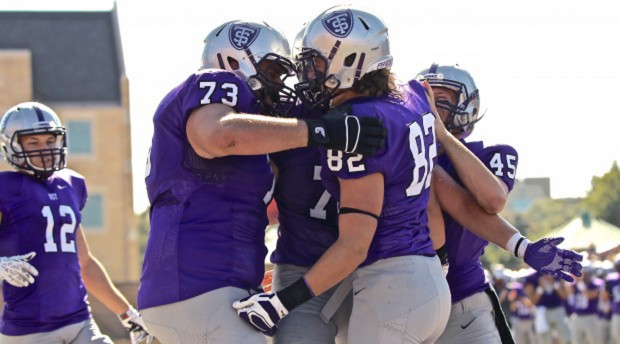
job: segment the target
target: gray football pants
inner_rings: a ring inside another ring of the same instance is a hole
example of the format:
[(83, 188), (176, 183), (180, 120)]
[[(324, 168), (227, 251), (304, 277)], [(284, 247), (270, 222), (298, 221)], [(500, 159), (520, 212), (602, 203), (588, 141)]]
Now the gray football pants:
[(266, 344), (268, 338), (238, 317), (236, 311), (232, 306), (233, 302), (250, 295), (247, 290), (234, 287), (223, 287), (183, 301), (141, 310), (142, 316), (148, 329), (162, 344), (228, 344), (233, 343), (256, 344)]
[(79, 323), (69, 325), (53, 331), (32, 334), (20, 336), (7, 336), (0, 333), (0, 343), (5, 344), (34, 344), (49, 343), (88, 344), (92, 343), (101, 344), (111, 344), (113, 343), (109, 337), (101, 333), (93, 318)]
[(434, 343), (444, 329), (449, 317), (450, 307), (450, 291), (438, 258), (421, 256), (405, 256), (380, 260), (370, 265), (357, 269), (352, 275), (353, 295), (353, 307), (348, 329), (348, 344)]
[[(347, 328), (351, 310), (352, 296), (351, 292), (343, 301), (333, 317), (326, 322), (321, 317), (321, 311), (338, 286), (298, 306), (279, 322), (276, 334), (269, 342), (276, 344), (323, 344), (346, 343)], [(292, 284), (304, 275), (310, 268), (285, 264), (277, 264), (274, 270), (273, 285), (273, 291), (279, 291)]]
[(449, 320), (445, 330), (437, 341), (438, 344), (501, 344), (500, 336), (494, 320), (494, 310), (489, 296), (483, 291), (472, 295), (462, 300), (452, 304)]

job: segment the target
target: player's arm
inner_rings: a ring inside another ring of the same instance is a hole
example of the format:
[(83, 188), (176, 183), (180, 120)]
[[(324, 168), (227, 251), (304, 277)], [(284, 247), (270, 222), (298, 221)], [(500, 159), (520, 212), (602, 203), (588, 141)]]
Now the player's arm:
[(366, 259), (370, 245), (375, 233), (377, 225), (377, 219), (369, 214), (373, 214), (378, 217), (381, 213), (384, 190), (384, 183), (383, 174), (375, 173), (356, 179), (339, 179), (341, 196), (340, 205), (341, 210), (348, 208), (362, 211), (368, 214), (354, 212), (339, 215), (339, 236), (337, 240), (323, 255), (319, 260), (305, 275), (306, 282), (315, 295), (321, 294), (344, 279), (352, 272)]
[(435, 192), (442, 210), (446, 212), (459, 223), (478, 236), (495, 244), (500, 247), (506, 249), (508, 241), (516, 234), (521, 233), (501, 217), (495, 214), (490, 214), (483, 209), (472, 197), (470, 193), (457, 183), (442, 167), (436, 166), (433, 171), (431, 183), (435, 188)]
[(564, 250), (556, 247), (565, 239), (561, 238), (544, 238), (538, 241), (531, 243), (527, 238), (523, 237), (517, 229), (504, 219), (496, 214), (490, 214), (484, 211), (475, 200), (438, 165), (433, 171), (432, 183), (436, 183), (436, 192), (441, 208), (462, 225), (478, 236), (495, 244), (522, 259), (530, 266), (536, 270), (572, 282), (573, 278), (568, 274), (581, 275), (581, 264), (582, 256), (571, 250)]
[(452, 135), (448, 133), (442, 140), (438, 134), (438, 139), (445, 154), (447, 155), (457, 171), (459, 177), (467, 189), (480, 206), (487, 212), (493, 214), (499, 213), (504, 207), (507, 201), (509, 192), (507, 185), (501, 179), (497, 177), (466, 147)]
[(190, 115), (186, 125), (186, 131), (188, 139), (196, 153), (205, 158), (211, 158), (232, 155), (259, 155), (284, 150), (291, 148), (303, 147), (308, 144), (308, 129), (305, 122), (296, 119), (271, 117), (236, 113), (232, 107), (219, 103), (215, 103), (196, 108)]
[(273, 335), (279, 322), (290, 310), (324, 292), (344, 279), (351, 273), (366, 259), (371, 242), (377, 228), (377, 218), (382, 210), (384, 180), (381, 173), (373, 173), (357, 179), (339, 179), (341, 196), (339, 222), (339, 236), (336, 242), (331, 246), (305, 275), (288, 287), (276, 293), (261, 293), (250, 296), (234, 303), (233, 307), (237, 309), (238, 315), (257, 329), (268, 335)]
[(432, 89), (428, 83), (424, 80), (423, 84), (426, 89), (429, 102), (432, 110), (435, 115), (435, 129), (437, 141), (441, 144), (441, 149), (447, 155), (457, 171), (459, 177), (469, 192), (485, 211), (492, 214), (499, 213), (504, 207), (507, 201), (509, 192), (507, 185), (501, 179), (497, 177), (466, 147), (446, 129), (439, 115), (435, 105)]
[(435, 183), (431, 182), (430, 191), (430, 196), (427, 209), (428, 220), (428, 224), (430, 232), (430, 236), (433, 243), (433, 249), (437, 250), (442, 247), (445, 243), (445, 224), (442, 212), (437, 197), (435, 189)]
[(316, 146), (373, 156), (383, 146), (387, 132), (379, 119), (369, 117), (357, 118), (347, 115), (346, 110), (325, 115), (318, 118), (303, 120), (248, 114), (237, 113), (232, 107), (219, 103), (213, 103), (195, 109), (191, 112), (186, 124), (186, 132), (189, 142), (198, 155), (205, 158), (212, 158), (233, 155), (254, 155), (265, 154), (299, 147)]
[(77, 233), (78, 256), (81, 267), (81, 272), (82, 278), (88, 291), (92, 294), (109, 309), (116, 314), (120, 314), (129, 310), (130, 304), (115, 286), (114, 286), (102, 264), (91, 254), (88, 244), (83, 233), (83, 230), (80, 224)]
[(132, 343), (138, 343), (145, 340), (149, 342), (148, 338), (152, 339), (152, 336), (146, 331), (146, 327), (140, 315), (131, 305), (111, 281), (104, 267), (91, 253), (82, 228), (80, 224), (76, 236), (79, 262), (81, 267), (81, 275), (87, 290), (108, 308), (108, 309), (116, 314), (124, 327), (130, 332)]

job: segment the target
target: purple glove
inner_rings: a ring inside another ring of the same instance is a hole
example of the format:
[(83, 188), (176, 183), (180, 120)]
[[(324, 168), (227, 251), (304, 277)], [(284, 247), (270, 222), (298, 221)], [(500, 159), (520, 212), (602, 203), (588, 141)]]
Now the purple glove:
[(561, 278), (569, 282), (575, 281), (568, 273), (578, 276), (582, 275), (581, 271), (583, 266), (579, 263), (583, 258), (581, 255), (571, 250), (564, 250), (556, 247), (565, 240), (562, 236), (555, 238), (544, 238), (536, 242), (528, 244), (523, 259), (528, 265), (537, 271), (546, 274), (551, 275), (557, 278)]

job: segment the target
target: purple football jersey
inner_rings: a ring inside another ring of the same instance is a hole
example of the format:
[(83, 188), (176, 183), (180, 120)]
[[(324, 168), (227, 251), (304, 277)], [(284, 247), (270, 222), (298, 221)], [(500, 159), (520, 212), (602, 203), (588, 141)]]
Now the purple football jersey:
[[(565, 303), (556, 290), (552, 286), (543, 287), (543, 294), (541, 294), (539, 299), (536, 304), (536, 306), (543, 306), (550, 309), (559, 307), (563, 305), (569, 307), (566, 309), (571, 309), (571, 305), (567, 302)], [(541, 273), (537, 272), (533, 274), (526, 277), (524, 284), (525, 286), (530, 285), (535, 289), (539, 286), (539, 281)], [(555, 279), (556, 282), (560, 281), (559, 279)]]
[(271, 262), (275, 264), (289, 264), (301, 266), (312, 266), (338, 238), (337, 213), (337, 202), (326, 190), (321, 181), (321, 164), (320, 149), (316, 147), (306, 147), (270, 154), (271, 158), (278, 170), (278, 178), (274, 193), (274, 198), (277, 202), (279, 213), (278, 217), (279, 222), (277, 246), (271, 257)]
[(515, 305), (516, 306), (514, 310), (510, 309), (510, 314), (514, 317), (524, 320), (528, 320), (533, 319), (534, 314), (532, 309), (526, 305), (527, 296), (525, 294), (523, 287), (520, 283), (512, 283), (511, 288), (512, 292), (516, 293), (514, 301)]
[(39, 271), (34, 283), (26, 287), (15, 287), (3, 281), (3, 295), (5, 303), (0, 324), (0, 334), (16, 336), (55, 330), (65, 326), (83, 321), (90, 317), (85, 288), (81, 277), (76, 240), (77, 230), (81, 221), (80, 210), (84, 207), (87, 197), (87, 191), (83, 177), (67, 168), (55, 173), (45, 181), (41, 181), (25, 174), (17, 172), (0, 172), (0, 184), (2, 188), (0, 195), (0, 211), (2, 215), (0, 225), (0, 256), (6, 257), (36, 252), (36, 256), (28, 262)]
[(583, 293), (586, 291), (590, 291), (599, 290), (601, 286), (601, 283), (594, 280), (589, 282), (581, 281), (572, 286), (574, 295), (574, 301), (573, 310), (575, 314), (580, 315), (590, 315), (597, 314), (597, 310), (599, 299), (598, 297), (590, 299)]
[[(486, 289), (488, 285), (480, 259), (488, 242), (472, 233), (446, 214), (444, 217), (446, 233), (446, 247), (450, 266), (447, 277), (451, 292), (453, 304), (469, 296)], [(484, 147), (483, 142), (466, 142), (462, 142), (491, 171), (506, 184), (510, 191), (514, 186), (518, 155), (513, 147), (505, 145), (499, 145)], [(442, 166), (458, 183), (462, 184), (455, 169), (447, 155), (443, 154), (438, 159), (438, 165)]]
[(427, 102), (424, 88), (418, 82), (401, 86), (402, 99), (387, 97), (360, 97), (349, 100), (345, 105), (351, 105), (351, 114), (358, 117), (374, 117), (382, 119), (388, 130), (386, 145), (373, 158), (331, 150), (321, 150), (323, 167), (321, 173), (323, 182), (329, 192), (339, 201), (340, 195), (338, 178), (345, 179), (359, 178), (376, 173), (383, 174), (385, 186), (383, 205), (376, 232), (369, 249), (368, 255), (362, 266), (371, 264), (380, 259), (409, 255), (435, 255), (429, 235), (427, 211), (431, 173), (436, 157), (434, 122), (435, 118)]
[(246, 83), (231, 73), (220, 70), (203, 70), (194, 74), (166, 95), (154, 115), (154, 132), (146, 181), (151, 208), (151, 227), (145, 255), (138, 300), (139, 308), (147, 308), (181, 301), (221, 287), (232, 286), (246, 289), (259, 287), (264, 271), (264, 260), (267, 250), (264, 244), (264, 231), (267, 224), (266, 205), (271, 199), (274, 178), (267, 155), (245, 156), (231, 156), (209, 159), (199, 157), (189, 144), (186, 134), (186, 121), (193, 110), (209, 103), (222, 103), (230, 106), (240, 113), (260, 113), (259, 103)]
[(620, 314), (620, 274), (616, 273), (612, 273), (608, 275), (606, 285), (607, 290), (610, 296), (612, 313), (615, 314)]

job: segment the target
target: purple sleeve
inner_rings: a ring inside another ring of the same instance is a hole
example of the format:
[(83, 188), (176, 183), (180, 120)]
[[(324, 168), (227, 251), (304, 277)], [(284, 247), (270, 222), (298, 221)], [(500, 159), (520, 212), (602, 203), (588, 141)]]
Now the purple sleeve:
[(183, 97), (182, 108), (183, 113), (188, 115), (195, 109), (208, 104), (219, 103), (230, 106), (238, 112), (245, 112), (238, 109), (255, 109), (257, 114), (259, 110), (256, 99), (254, 95), (245, 82), (238, 78), (235, 74), (221, 70), (206, 69), (196, 73), (183, 90), (185, 93)]
[(82, 211), (86, 204), (88, 197), (88, 193), (85, 178), (77, 172), (67, 169), (66, 172), (70, 173), (70, 181), (71, 185), (77, 196), (79, 203), (79, 210)]
[[(386, 157), (387, 148), (383, 148), (374, 157), (365, 157), (359, 154), (350, 153), (334, 150), (327, 150), (322, 163), (326, 171), (328, 170), (338, 178), (343, 179), (357, 179), (375, 173), (384, 173), (384, 160)], [(375, 102), (361, 102), (353, 105), (349, 114), (357, 117), (371, 117), (380, 118)], [(388, 127), (388, 135), (390, 135), (390, 131)], [(396, 135), (395, 130), (393, 135)]]
[(333, 150), (327, 150), (322, 162), (324, 168), (334, 174), (337, 178), (344, 179), (356, 179), (375, 173), (383, 173), (383, 170), (380, 156), (368, 157), (363, 157), (362, 155)]
[(503, 180), (510, 192), (514, 186), (518, 162), (518, 155), (516, 151), (513, 147), (506, 145), (496, 145), (494, 146), (486, 147), (479, 155), (480, 159), (495, 176)]

